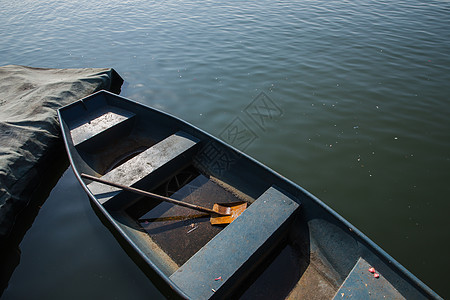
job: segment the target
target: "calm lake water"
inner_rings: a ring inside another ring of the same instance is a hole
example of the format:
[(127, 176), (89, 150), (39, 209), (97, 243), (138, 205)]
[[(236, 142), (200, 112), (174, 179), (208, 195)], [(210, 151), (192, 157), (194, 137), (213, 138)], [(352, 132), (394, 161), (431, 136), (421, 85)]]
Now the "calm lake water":
[[(450, 297), (450, 287), (448, 283), (450, 230), (450, 1), (392, 1), (235, 1), (58, 1), (1, 1), (0, 24), (0, 65), (13, 64), (58, 68), (113, 67), (126, 80), (122, 95), (176, 115), (217, 136), (238, 116), (258, 137), (248, 145), (234, 145), (310, 191), (360, 229), (419, 278), (444, 297)], [(69, 168), (53, 190), (20, 245), (20, 260), (3, 295), (3, 299), (115, 299), (162, 298), (158, 291), (133, 262), (94, 213), (86, 197)], [(262, 92), (275, 103), (283, 114), (260, 127), (244, 113), (245, 108)]]

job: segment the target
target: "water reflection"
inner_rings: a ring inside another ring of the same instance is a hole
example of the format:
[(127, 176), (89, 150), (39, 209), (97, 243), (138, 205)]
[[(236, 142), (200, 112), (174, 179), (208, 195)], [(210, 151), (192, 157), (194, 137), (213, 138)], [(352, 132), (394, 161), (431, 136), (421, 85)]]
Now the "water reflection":
[(54, 153), (51, 160), (47, 160), (45, 166), (40, 165), (41, 175), (46, 174), (41, 182), (30, 198), (27, 207), (17, 216), (13, 227), (8, 237), (4, 240), (2, 240), (2, 244), (0, 248), (0, 277), (0, 296), (7, 287), (10, 279), (14, 271), (20, 262), (21, 252), (20, 244), (28, 230), (30, 229), (42, 206), (61, 176), (69, 164), (65, 150), (61, 144)]
[[(3, 3), (0, 18), (2, 24), (0, 58), (1, 64), (20, 64), (41, 67), (114, 67), (129, 84), (122, 93), (129, 98), (160, 108), (184, 119), (217, 136), (262, 90), (275, 100), (284, 113), (266, 132), (257, 132), (259, 138), (244, 151), (315, 194), (345, 217), (444, 297), (450, 295), (445, 270), (450, 269), (450, 262), (437, 255), (435, 249), (446, 249), (450, 244), (450, 235), (442, 235), (450, 226), (447, 215), (450, 205), (448, 200), (450, 159), (449, 120), (450, 42), (448, 36), (450, 3), (446, 1), (380, 1), (376, 2), (290, 1), (227, 2), (165, 1), (113, 1), (99, 7), (95, 1), (32, 1)], [(85, 232), (75, 223), (65, 229), (73, 233), (70, 238), (80, 253), (84, 248)], [(85, 273), (94, 272), (91, 259), (82, 262)], [(74, 193), (74, 202), (86, 201), (85, 195)], [(38, 248), (41, 242), (30, 237), (28, 242)], [(80, 286), (90, 285), (87, 278)], [(55, 259), (66, 255), (54, 253)]]

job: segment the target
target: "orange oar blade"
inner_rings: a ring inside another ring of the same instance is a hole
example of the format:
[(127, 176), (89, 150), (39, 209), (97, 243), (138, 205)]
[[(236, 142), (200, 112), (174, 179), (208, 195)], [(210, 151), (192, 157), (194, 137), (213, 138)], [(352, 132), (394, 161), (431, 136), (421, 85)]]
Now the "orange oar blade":
[(210, 221), (212, 225), (229, 224), (234, 221), (237, 217), (241, 215), (243, 211), (247, 208), (247, 202), (233, 202), (235, 203), (214, 204), (213, 209), (214, 211), (219, 212), (227, 211), (227, 213), (229, 209), (230, 216), (211, 215)]

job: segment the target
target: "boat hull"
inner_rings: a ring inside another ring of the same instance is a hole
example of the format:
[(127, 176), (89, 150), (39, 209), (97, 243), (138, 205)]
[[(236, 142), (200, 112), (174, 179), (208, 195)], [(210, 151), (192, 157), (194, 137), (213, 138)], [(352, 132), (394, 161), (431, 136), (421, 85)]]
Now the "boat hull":
[[(246, 155), (203, 131), (173, 116), (105, 91), (104, 90), (58, 110), (66, 148), (75, 174), (102, 218), (116, 236), (158, 283), (159, 288), (168, 296), (197, 299), (240, 297), (245, 298), (308, 298), (315, 297), (324, 298), (343, 297), (352, 293), (359, 296), (405, 298), (440, 298), (435, 293), (348, 222), (309, 192)], [(196, 212), (164, 203), (156, 203), (117, 189), (81, 179), (80, 173), (84, 173), (205, 206), (218, 202), (246, 201), (250, 205), (243, 214), (228, 226), (213, 226)], [(373, 266), (379, 278), (367, 270)]]

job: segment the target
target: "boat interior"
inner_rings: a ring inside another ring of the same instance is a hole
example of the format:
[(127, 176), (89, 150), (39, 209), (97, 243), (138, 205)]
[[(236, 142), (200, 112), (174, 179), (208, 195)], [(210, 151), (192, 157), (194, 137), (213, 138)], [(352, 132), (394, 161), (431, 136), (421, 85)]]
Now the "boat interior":
[[(189, 297), (199, 299), (237, 297), (245, 299), (304, 298), (310, 299), (339, 298), (352, 294), (365, 293), (376, 295), (378, 286), (383, 286), (384, 297), (403, 298), (404, 278), (395, 288), (389, 281), (395, 275), (381, 257), (369, 253), (368, 248), (345, 226), (336, 221), (334, 216), (316, 217), (324, 209), (314, 204), (309, 195), (294, 188), (280, 176), (242, 154), (178, 119), (107, 93), (100, 93), (73, 104), (60, 111), (71, 158), (76, 171), (198, 205), (210, 207), (215, 203), (247, 202), (249, 206), (243, 214), (227, 226), (210, 225), (209, 216), (187, 208), (144, 197), (97, 182), (84, 181), (92, 199), (146, 260)], [(375, 262), (384, 276), (376, 281), (367, 270)]]

